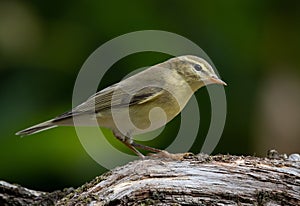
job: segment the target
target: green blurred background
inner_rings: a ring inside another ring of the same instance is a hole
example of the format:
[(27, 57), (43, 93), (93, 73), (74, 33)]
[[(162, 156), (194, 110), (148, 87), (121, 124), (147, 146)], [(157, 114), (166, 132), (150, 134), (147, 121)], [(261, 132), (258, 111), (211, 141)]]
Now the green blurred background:
[[(38, 190), (49, 191), (66, 187), (76, 187), (107, 171), (85, 153), (73, 128), (58, 128), (24, 138), (13, 135), (17, 131), (50, 118), (71, 109), (73, 86), (80, 68), (89, 55), (102, 44), (115, 37), (133, 31), (152, 29), (169, 31), (183, 36), (198, 44), (210, 57), (229, 86), (225, 88), (228, 106), (227, 120), (222, 138), (214, 152), (215, 153), (265, 156), (267, 150), (273, 148), (282, 153), (300, 152), (300, 37), (300, 1), (138, 1), (44, 1), (32, 0), (26, 1), (0, 0), (0, 106), (1, 110), (0, 121), (0, 179)], [(99, 87), (103, 88), (120, 80), (123, 76), (137, 68), (152, 65), (164, 60), (169, 57), (160, 53), (146, 52), (127, 57), (118, 62), (105, 76)], [(199, 152), (210, 122), (210, 104), (206, 89), (200, 89), (196, 95), (200, 102), (201, 120), (199, 136), (191, 150), (195, 153)], [(177, 134), (174, 130), (180, 123), (180, 118), (176, 118), (168, 126), (161, 136), (147, 144), (161, 148), (167, 147), (171, 136)], [(110, 140), (113, 144), (127, 152), (125, 148), (117, 142)], [(107, 139), (111, 139), (111, 135), (108, 131)]]

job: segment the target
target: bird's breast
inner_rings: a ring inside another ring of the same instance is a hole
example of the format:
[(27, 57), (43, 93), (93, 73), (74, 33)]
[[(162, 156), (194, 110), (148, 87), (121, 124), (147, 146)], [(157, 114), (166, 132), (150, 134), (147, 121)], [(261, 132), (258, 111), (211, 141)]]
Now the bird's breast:
[(128, 105), (128, 107), (114, 108), (110, 110), (105, 112), (99, 113), (97, 118), (100, 126), (108, 127), (114, 130), (118, 130), (124, 133), (127, 131), (132, 134), (140, 134), (155, 130), (165, 125), (181, 112), (193, 93), (191, 90), (183, 91), (179, 90), (185, 88), (178, 88), (173, 91), (165, 92), (160, 96), (149, 101), (144, 102), (141, 104), (136, 104)]

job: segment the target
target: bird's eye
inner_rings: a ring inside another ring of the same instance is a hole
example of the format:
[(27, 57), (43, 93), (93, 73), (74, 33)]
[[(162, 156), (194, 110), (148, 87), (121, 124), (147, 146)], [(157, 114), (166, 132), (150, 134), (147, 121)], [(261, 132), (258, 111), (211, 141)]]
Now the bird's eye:
[(202, 71), (203, 70), (201, 66), (199, 64), (195, 64), (194, 67), (197, 71)]

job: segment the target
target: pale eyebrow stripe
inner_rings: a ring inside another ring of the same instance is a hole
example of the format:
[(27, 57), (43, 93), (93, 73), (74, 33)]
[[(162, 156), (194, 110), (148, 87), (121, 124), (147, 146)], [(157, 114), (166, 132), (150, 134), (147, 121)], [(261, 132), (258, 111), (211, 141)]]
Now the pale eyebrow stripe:
[[(200, 64), (200, 63), (194, 60), (187, 57), (184, 57), (182, 58), (192, 63), (196, 64)], [(204, 59), (200, 58), (201, 60), (207, 64), (207, 63)], [(202, 62), (201, 61), (201, 63), (202, 63)]]
[[(204, 65), (207, 70), (209, 70), (209, 72), (215, 73), (214, 69), (210, 65), (205, 59), (198, 57), (200, 59), (204, 62), (202, 64), (202, 62), (200, 63), (194, 60), (189, 58), (189, 57), (184, 56), (180, 58), (180, 59), (188, 61), (192, 63), (197, 64)], [(208, 73), (204, 68), (203, 72), (204, 70), (207, 75)]]

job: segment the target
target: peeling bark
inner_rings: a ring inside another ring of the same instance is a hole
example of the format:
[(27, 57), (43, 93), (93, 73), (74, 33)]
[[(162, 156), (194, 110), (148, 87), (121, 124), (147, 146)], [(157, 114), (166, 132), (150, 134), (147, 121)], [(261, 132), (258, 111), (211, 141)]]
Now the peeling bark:
[[(31, 199), (35, 204), (51, 205), (51, 201), (57, 205), (171, 205), (300, 205), (300, 159), (290, 159), (284, 156), (272, 156), (272, 158), (264, 158), (224, 155), (210, 156), (201, 154), (197, 155), (187, 154), (181, 154), (172, 159), (153, 157), (149, 157), (144, 160), (138, 160), (117, 168), (101, 176), (97, 177), (90, 182), (73, 191), (66, 191), (56, 196), (51, 193), (45, 193), (41, 192), (29, 194), (27, 198)], [(0, 205), (3, 200), (12, 193), (3, 192), (0, 185)], [(25, 205), (28, 203), (24, 201), (18, 205)], [(55, 197), (51, 199), (51, 195)]]

